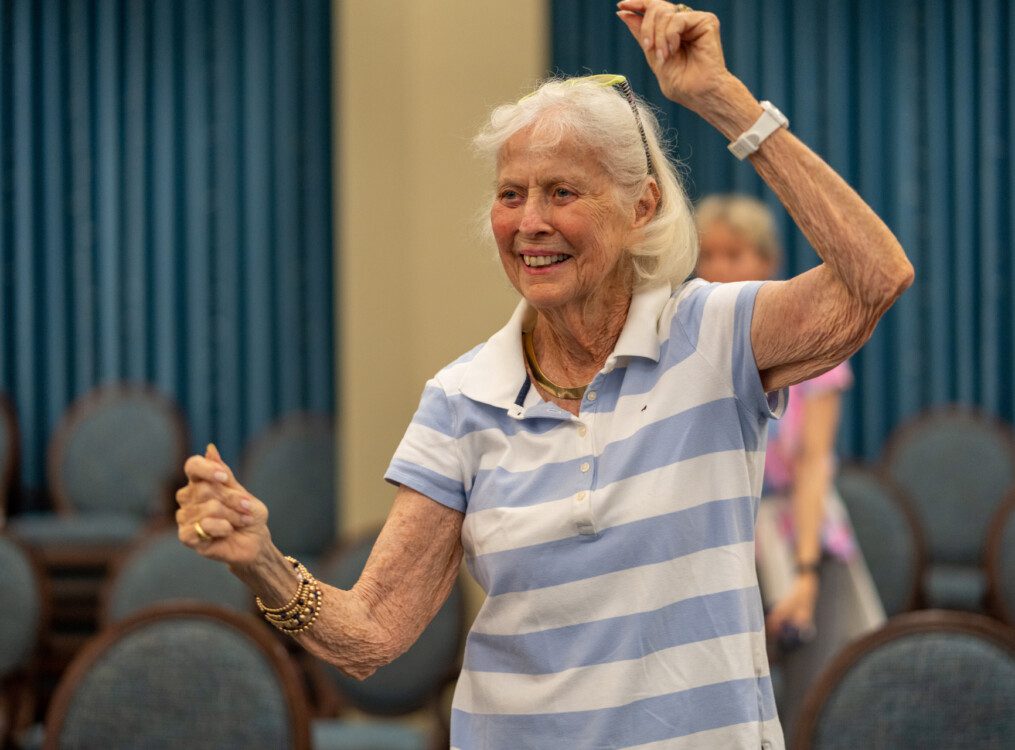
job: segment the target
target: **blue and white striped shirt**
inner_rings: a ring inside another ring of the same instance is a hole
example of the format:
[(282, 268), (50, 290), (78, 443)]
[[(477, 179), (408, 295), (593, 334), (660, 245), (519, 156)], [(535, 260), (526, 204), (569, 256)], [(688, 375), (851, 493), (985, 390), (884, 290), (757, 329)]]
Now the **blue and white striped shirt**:
[(751, 318), (759, 283), (713, 285), (695, 279), (677, 288), (658, 287), (635, 293), (616, 349), (588, 387), (578, 417), (546, 402), (527, 384), (520, 333), (533, 324), (535, 313), (523, 300), (504, 329), (433, 377), (385, 476), (465, 514), (462, 537), (467, 565), (488, 595), (471, 630), (452, 708), (451, 746), (462, 750), (536, 748), (782, 748), (784, 744), (772, 694), (754, 559), (754, 519), (761, 488), (767, 421), (784, 409), (785, 393), (764, 394), (750, 342)]

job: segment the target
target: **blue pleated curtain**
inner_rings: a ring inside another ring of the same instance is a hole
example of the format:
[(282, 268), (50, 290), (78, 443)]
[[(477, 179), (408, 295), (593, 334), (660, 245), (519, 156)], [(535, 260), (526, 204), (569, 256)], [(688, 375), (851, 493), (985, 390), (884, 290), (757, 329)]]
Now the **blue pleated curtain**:
[(194, 448), (216, 439), (227, 458), (235, 459), (244, 441), (278, 415), (296, 410), (333, 411), (330, 0), (0, 0), (0, 388), (14, 398), (23, 431), (23, 477), (29, 487), (42, 484), (45, 442), (71, 400), (98, 384), (122, 380), (152, 383), (179, 403), (189, 421)]
[[(847, 400), (839, 442), (844, 454), (869, 460), (878, 456), (892, 427), (925, 407), (953, 402), (978, 406), (1011, 422), (1015, 416), (1015, 375), (1013, 367), (1015, 257), (1011, 251), (1015, 195), (1011, 145), (1015, 135), (1015, 4), (996, 0), (700, 0), (692, 6), (718, 14), (728, 65), (760, 99), (771, 99), (790, 119), (792, 130), (839, 171), (889, 224), (908, 252), (917, 272), (916, 284), (886, 316), (869, 344), (853, 360), (858, 382)], [(675, 141), (675, 154), (690, 167), (689, 188), (694, 198), (716, 191), (740, 191), (761, 196), (778, 211), (786, 247), (786, 274), (796, 274), (816, 264), (816, 256), (748, 163), (739, 163), (726, 152), (724, 139), (699, 118), (662, 98), (641, 53), (607, 0), (554, 0), (552, 8), (553, 66), (558, 73), (620, 72), (628, 76), (635, 90), (658, 105)]]

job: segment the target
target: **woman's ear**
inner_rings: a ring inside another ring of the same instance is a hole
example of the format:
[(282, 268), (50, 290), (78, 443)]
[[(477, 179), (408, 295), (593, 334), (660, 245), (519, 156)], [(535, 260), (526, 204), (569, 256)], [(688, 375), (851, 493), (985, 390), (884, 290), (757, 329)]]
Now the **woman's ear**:
[(654, 177), (649, 177), (643, 190), (642, 194), (635, 207), (635, 217), (634, 228), (642, 228), (654, 218), (661, 197), (657, 182)]

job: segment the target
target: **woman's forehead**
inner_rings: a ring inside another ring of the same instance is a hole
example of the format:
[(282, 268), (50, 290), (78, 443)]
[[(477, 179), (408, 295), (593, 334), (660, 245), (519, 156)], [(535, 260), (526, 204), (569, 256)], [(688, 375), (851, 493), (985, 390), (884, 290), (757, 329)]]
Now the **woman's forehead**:
[(551, 141), (533, 134), (530, 128), (517, 133), (509, 139), (499, 151), (497, 161), (497, 171), (498, 177), (510, 176), (516, 173), (563, 173), (590, 176), (603, 174), (602, 167), (593, 150), (572, 137), (566, 136)]

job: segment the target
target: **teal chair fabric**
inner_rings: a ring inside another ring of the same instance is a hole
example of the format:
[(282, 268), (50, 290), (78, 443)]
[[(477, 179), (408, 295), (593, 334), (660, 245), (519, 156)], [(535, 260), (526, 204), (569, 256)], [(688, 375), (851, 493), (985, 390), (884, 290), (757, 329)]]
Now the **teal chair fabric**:
[(391, 722), (353, 722), (338, 720), (313, 720), (311, 727), (311, 737), (314, 750), (428, 750), (429, 746), (425, 734), (414, 728)]
[(246, 587), (221, 563), (206, 559), (180, 542), (173, 528), (155, 532), (141, 539), (125, 556), (110, 579), (104, 595), (103, 618), (106, 623), (121, 620), (152, 605), (172, 602), (198, 601), (216, 605), (240, 612), (250, 612), (253, 608), (253, 596)]
[(252, 440), (244, 450), (238, 476), (244, 486), (268, 506), (272, 536), (278, 547), (309, 565), (333, 546), (336, 538), (335, 440), (333, 420), (326, 416), (297, 413), (282, 418)]
[(906, 502), (887, 479), (871, 470), (856, 466), (842, 468), (835, 482), (846, 508), (858, 542), (886, 613), (889, 617), (912, 609), (916, 606), (923, 569), (925, 565), (923, 545), (919, 529)]
[(76, 545), (122, 546), (136, 537), (151, 517), (168, 517), (174, 490), (183, 484), (182, 467), (186, 457), (186, 427), (176, 407), (165, 397), (145, 386), (108, 386), (93, 390), (72, 404), (50, 442), (48, 458), (49, 488), (57, 513), (36, 513), (11, 518), (10, 530), (31, 546)]
[(6, 535), (0, 534), (0, 616), (0, 680), (26, 666), (33, 652), (39, 636), (44, 606), (41, 582), (34, 566), (25, 550), (17, 543)]
[(983, 616), (960, 612), (923, 611), (899, 615), (880, 630), (868, 635), (846, 648), (819, 680), (805, 707), (795, 744), (797, 750), (896, 750), (902, 748), (1015, 748), (1015, 630)]
[[(465, 618), (464, 594), (460, 583), (456, 582), (447, 600), (418, 639), (407, 652), (362, 682), (349, 677), (335, 667), (325, 664), (323, 670), (345, 702), (366, 713), (379, 716), (393, 716), (402, 715), (428, 707), (436, 710), (441, 692), (458, 673), (464, 636)], [(354, 585), (363, 569), (377, 536), (373, 532), (345, 546), (339, 552), (320, 564), (315, 573), (320, 580), (346, 590)], [(313, 732), (320, 750), (361, 747), (353, 741), (356, 729), (339, 720), (320, 719), (313, 722)], [(371, 728), (357, 730), (375, 732), (379, 736), (390, 732), (393, 748), (426, 748), (430, 743), (425, 735), (395, 724), (376, 724)]]
[(168, 399), (145, 387), (117, 387), (96, 390), (73, 405), (50, 445), (49, 466), (50, 487), (56, 502), (79, 513), (119, 513), (139, 518), (165, 514), (169, 507), (164, 504), (179, 484), (187, 445), (185, 430), (177, 409)]
[(48, 594), (42, 574), (26, 549), (8, 535), (0, 533), (0, 747), (10, 747), (20, 713), (18, 709), (31, 694), (34, 680), (34, 657), (39, 639), (45, 627)]
[(48, 750), (110, 750), (142, 748), (146, 750), (220, 750), (224, 748), (271, 748), (304, 750), (310, 746), (306, 705), (297, 674), (282, 645), (256, 618), (217, 608), (195, 606), (177, 609), (153, 608), (110, 627), (90, 642), (67, 670), (58, 687), (47, 716), (44, 746)]
[(924, 594), (930, 606), (975, 610), (982, 609), (986, 587), (982, 561), (988, 523), (1015, 479), (1015, 444), (1008, 430), (985, 416), (970, 410), (948, 409), (927, 414), (900, 428), (893, 436), (886, 454), (885, 465), (887, 472), (912, 502), (926, 539), (929, 566), (924, 582)]
[(30, 545), (46, 546), (59, 544), (76, 545), (98, 544), (103, 545), (124, 545), (141, 533), (145, 524), (142, 519), (120, 513), (105, 512), (86, 514), (70, 514), (36, 513), (20, 515), (11, 519), (10, 528), (17, 537)]
[(987, 568), (991, 603), (997, 616), (1010, 625), (1015, 626), (1015, 494), (999, 510), (991, 524), (990, 537), (987, 546)]

